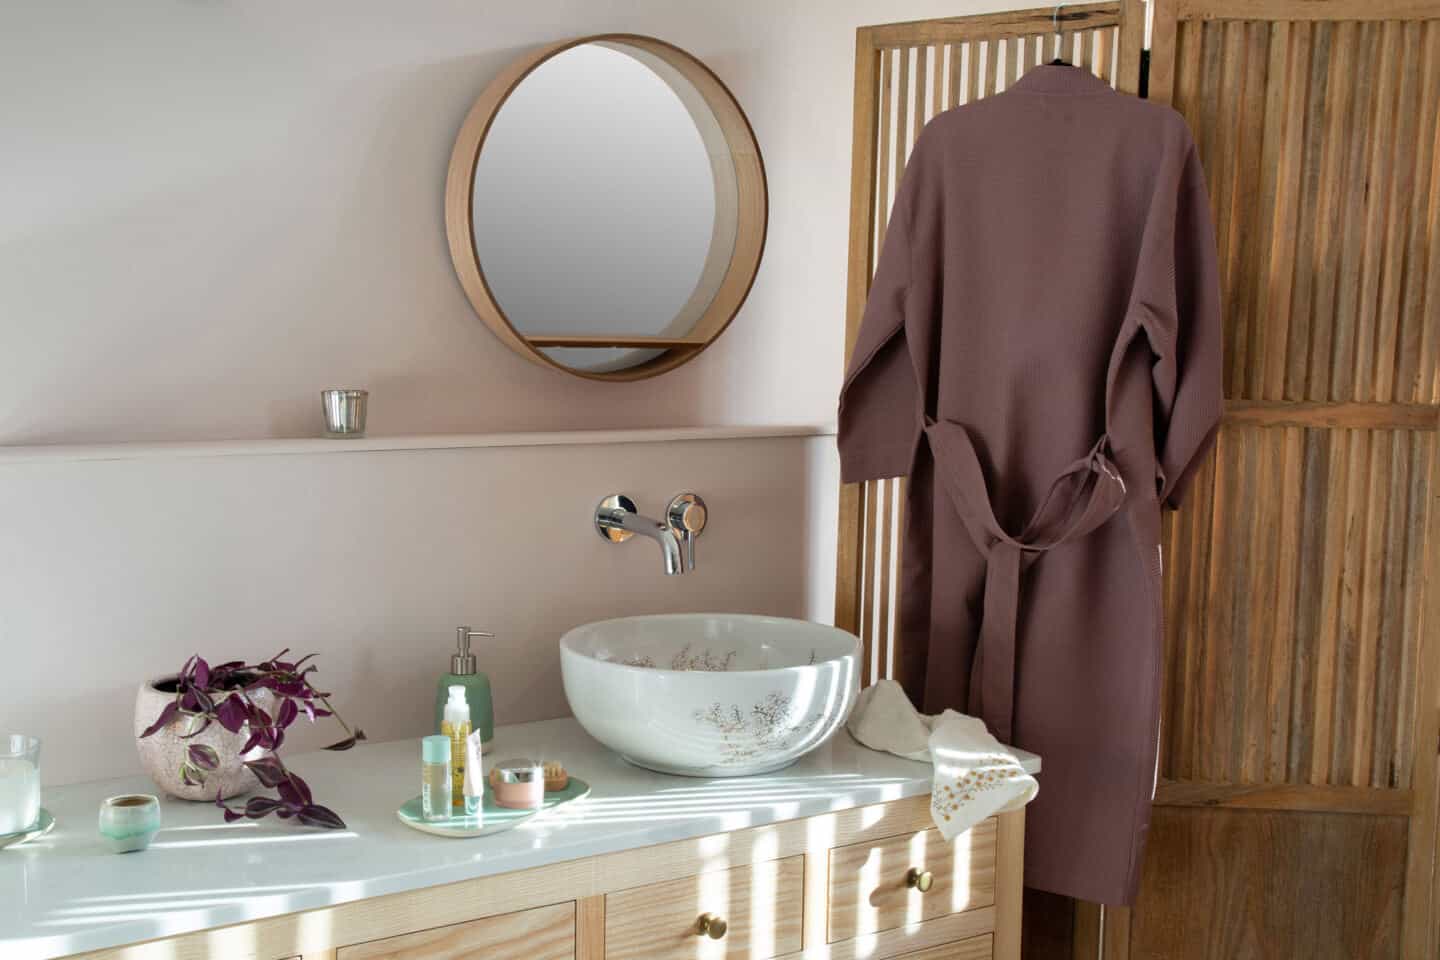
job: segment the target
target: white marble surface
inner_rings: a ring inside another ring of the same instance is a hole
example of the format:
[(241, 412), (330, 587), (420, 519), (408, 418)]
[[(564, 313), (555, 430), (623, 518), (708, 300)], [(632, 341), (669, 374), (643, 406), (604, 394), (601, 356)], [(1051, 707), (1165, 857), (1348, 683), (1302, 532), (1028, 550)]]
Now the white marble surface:
[[(931, 767), (861, 747), (843, 731), (786, 771), (750, 778), (703, 780), (659, 775), (630, 766), (590, 738), (571, 718), (499, 728), (486, 760), (525, 756), (559, 759), (594, 786), (590, 797), (504, 834), (467, 840), (442, 839), (407, 829), (396, 820), (394, 809), (419, 791), (419, 744), (415, 740), (366, 745), (347, 753), (314, 753), (292, 759), (290, 766), (308, 780), (318, 801), (334, 808), (347, 822), (348, 830), (322, 832), (272, 820), (226, 825), (213, 805), (164, 800), (164, 827), (147, 852), (123, 855), (107, 853), (96, 831), (99, 802), (108, 795), (153, 791), (144, 777), (79, 784), (46, 790), (43, 803), (57, 818), (57, 828), (42, 840), (0, 851), (0, 956), (8, 960), (38, 960), (589, 856), (797, 818), (929, 792)], [(1026, 755), (1026, 769), (1039, 771), (1039, 759)]]

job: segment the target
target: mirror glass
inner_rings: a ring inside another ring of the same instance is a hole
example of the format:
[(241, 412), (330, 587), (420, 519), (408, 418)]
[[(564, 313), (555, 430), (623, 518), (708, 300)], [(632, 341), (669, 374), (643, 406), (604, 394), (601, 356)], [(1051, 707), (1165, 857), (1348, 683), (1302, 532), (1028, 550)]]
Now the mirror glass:
[(723, 135), (697, 90), (667, 63), (643, 50), (612, 42), (587, 42), (564, 50), (540, 63), (514, 87), (497, 112), (478, 153), (472, 185), (473, 243), (486, 286), (511, 326), (535, 348), (561, 365), (582, 370), (614, 370), (646, 362), (664, 352), (664, 346), (645, 347), (648, 338), (683, 339), (690, 335), (720, 286), (734, 243), (735, 172)]

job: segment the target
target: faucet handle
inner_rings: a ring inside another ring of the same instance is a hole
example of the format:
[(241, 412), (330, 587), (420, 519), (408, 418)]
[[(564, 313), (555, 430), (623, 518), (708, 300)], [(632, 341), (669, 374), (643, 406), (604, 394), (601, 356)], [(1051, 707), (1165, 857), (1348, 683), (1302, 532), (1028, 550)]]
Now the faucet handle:
[(688, 492), (676, 495), (670, 502), (665, 515), (667, 524), (685, 546), (685, 560), (687, 570), (693, 571), (696, 565), (695, 542), (706, 526), (708, 514), (704, 500), (696, 494)]

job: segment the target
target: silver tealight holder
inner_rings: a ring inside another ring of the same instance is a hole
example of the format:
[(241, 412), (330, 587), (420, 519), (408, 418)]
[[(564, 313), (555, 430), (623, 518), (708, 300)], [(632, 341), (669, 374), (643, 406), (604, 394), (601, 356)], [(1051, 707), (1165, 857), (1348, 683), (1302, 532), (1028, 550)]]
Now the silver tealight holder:
[(322, 403), (325, 420), (325, 435), (330, 438), (362, 438), (365, 432), (368, 391), (356, 389), (329, 389), (322, 391)]

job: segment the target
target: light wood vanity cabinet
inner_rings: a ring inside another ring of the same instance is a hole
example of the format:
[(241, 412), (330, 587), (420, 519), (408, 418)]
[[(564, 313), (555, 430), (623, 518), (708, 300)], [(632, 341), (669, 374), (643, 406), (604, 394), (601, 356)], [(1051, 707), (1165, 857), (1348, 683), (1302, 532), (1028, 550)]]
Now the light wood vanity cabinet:
[(927, 797), (916, 797), (720, 834), (643, 847), (291, 914), (85, 955), (85, 960), (337, 960), (882, 960), (1019, 960), (1023, 811), (991, 819), (947, 845), (931, 825)]

